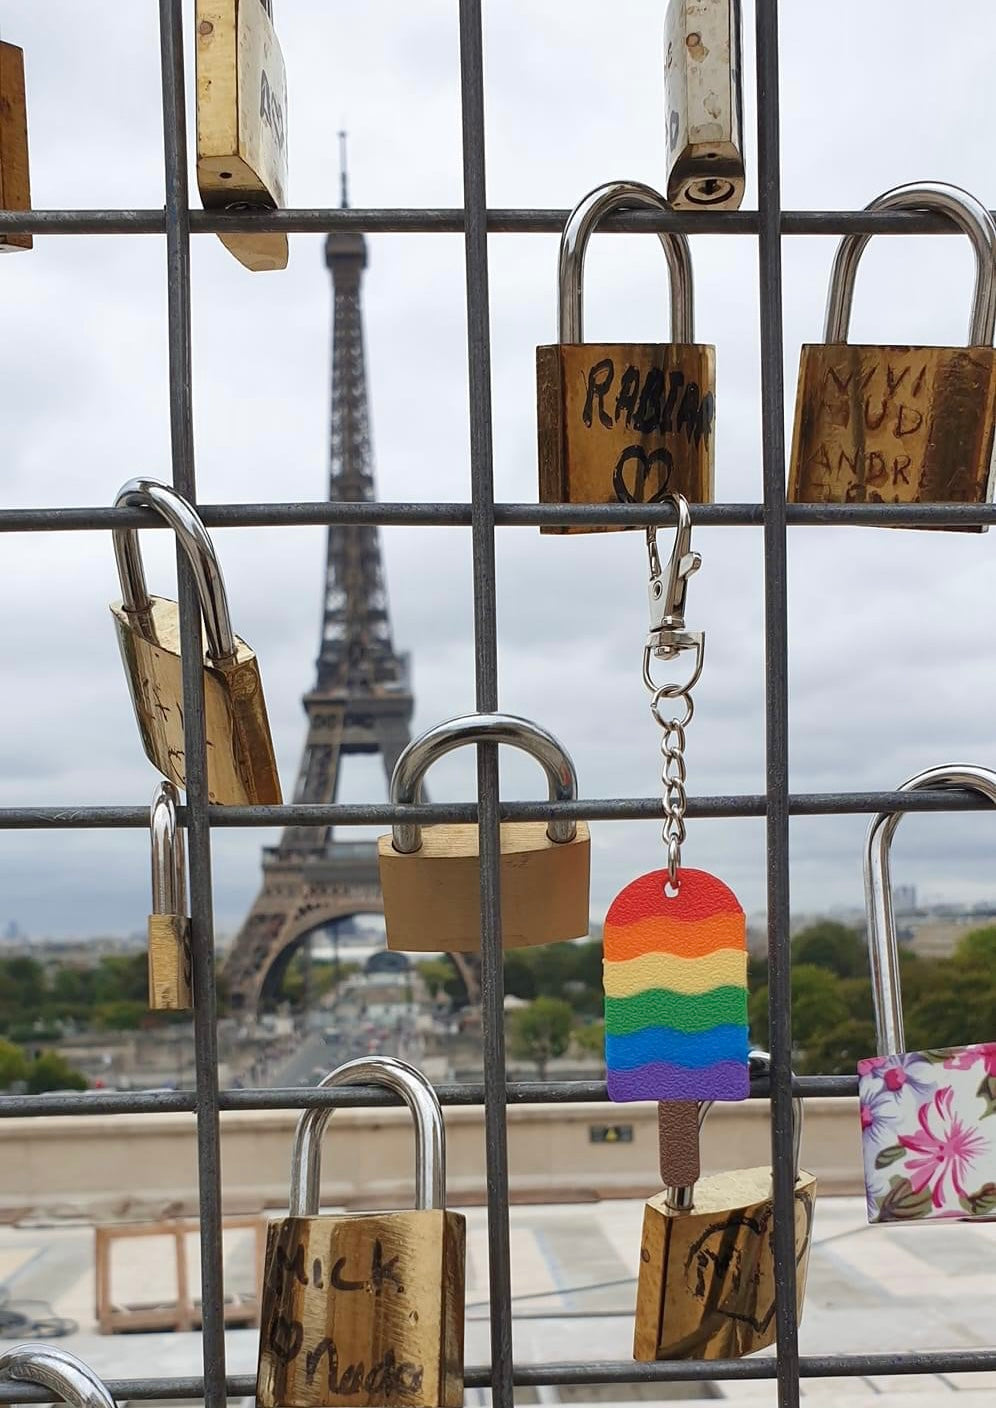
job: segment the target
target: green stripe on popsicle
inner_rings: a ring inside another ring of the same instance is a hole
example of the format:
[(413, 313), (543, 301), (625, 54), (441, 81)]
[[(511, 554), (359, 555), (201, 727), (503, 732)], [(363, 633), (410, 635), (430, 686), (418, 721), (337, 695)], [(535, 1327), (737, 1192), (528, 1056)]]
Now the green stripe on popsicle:
[(719, 1024), (747, 1024), (746, 989), (738, 986), (721, 986), (704, 993), (690, 995), (657, 988), (629, 997), (621, 998), (605, 997), (605, 1029), (608, 1034), (619, 1036), (629, 1035), (650, 1026), (665, 1026), (687, 1033), (704, 1032)]

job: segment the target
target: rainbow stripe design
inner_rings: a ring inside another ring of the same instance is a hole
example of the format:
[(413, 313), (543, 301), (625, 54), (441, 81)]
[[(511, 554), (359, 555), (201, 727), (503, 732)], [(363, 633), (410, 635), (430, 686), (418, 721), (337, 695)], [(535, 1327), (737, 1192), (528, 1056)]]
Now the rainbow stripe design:
[(749, 1091), (745, 915), (731, 889), (704, 871), (681, 869), (679, 894), (671, 899), (664, 892), (667, 871), (650, 872), (631, 883), (613, 900), (604, 925), (605, 1049), (609, 1098), (615, 1101), (741, 1100)]

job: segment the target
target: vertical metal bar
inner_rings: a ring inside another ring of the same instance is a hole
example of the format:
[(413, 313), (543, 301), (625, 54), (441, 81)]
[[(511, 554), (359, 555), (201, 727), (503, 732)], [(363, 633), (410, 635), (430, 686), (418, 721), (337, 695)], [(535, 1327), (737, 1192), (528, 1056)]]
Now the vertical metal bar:
[(767, 886), (769, 959), (769, 1043), (771, 1055), (772, 1157), (775, 1216), (774, 1240), (778, 1377), (779, 1408), (799, 1408), (799, 1378), (794, 1213), (793, 1108), (791, 1085), (791, 977), (789, 936), (788, 675), (787, 564), (785, 477), (778, 41), (778, 0), (756, 0), (756, 31), (761, 384), (765, 589), (766, 681)]
[[(495, 545), (484, 112), (482, 0), (461, 0), (459, 11), (470, 415), (473, 569), (477, 709), (492, 712), (498, 707)], [(488, 1211), (492, 1395), (495, 1408), (509, 1408), (514, 1403), (509, 1233), (503, 959), (500, 905), (500, 847), (497, 750), (494, 744), (478, 746), (482, 1017), (484, 1046), (485, 1128)]]
[[(202, 1344), (205, 1404), (210, 1408), (223, 1408), (226, 1402), (219, 1112), (212, 888), (202, 665), (203, 652), (201, 616), (193, 572), (184, 554), (177, 548), (177, 564), (184, 707), (184, 741), (186, 761), (187, 845), (189, 864), (193, 973), (195, 998), (194, 1031), (197, 1102), (197, 1141), (202, 1292)], [(165, 171), (170, 428), (174, 485), (188, 500), (195, 501), (192, 405), (190, 286), (190, 236), (182, 18), (182, 0), (159, 0)]]

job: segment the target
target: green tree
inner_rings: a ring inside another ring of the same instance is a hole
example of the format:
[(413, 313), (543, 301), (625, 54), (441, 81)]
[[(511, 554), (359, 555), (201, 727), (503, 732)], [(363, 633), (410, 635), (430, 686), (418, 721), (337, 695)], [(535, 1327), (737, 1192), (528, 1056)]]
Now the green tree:
[(59, 1053), (49, 1050), (39, 1054), (28, 1070), (27, 1079), (27, 1089), (29, 1093), (36, 1094), (56, 1090), (87, 1090), (87, 1082), (84, 1076), (72, 1067)]
[(95, 1004), (92, 1013), (94, 1025), (103, 1030), (137, 1030), (149, 1024), (150, 1014), (147, 1001), (143, 1002), (129, 999), (119, 999)]
[(827, 969), (811, 965), (800, 965), (792, 970), (792, 1024), (794, 1043), (803, 1047), (823, 1033), (846, 1020), (849, 1015), (847, 1005), (841, 993), (839, 980)]
[(508, 950), (504, 957), (504, 986), (507, 994), (529, 1001), (537, 996), (537, 986), (535, 966), (532, 960), (533, 950), (529, 949)]
[(445, 959), (439, 958), (431, 958), (418, 961), (414, 967), (425, 983), (432, 997), (436, 999), (447, 992), (448, 986), (453, 980), (454, 970), (452, 963)]
[(508, 1021), (509, 1049), (514, 1058), (535, 1063), (539, 1080), (545, 1080), (549, 1061), (562, 1055), (568, 1050), (574, 1019), (574, 1012), (568, 1003), (558, 998), (539, 997), (525, 1007), (511, 1013)]
[(990, 972), (996, 969), (996, 925), (989, 925), (966, 934), (959, 942), (954, 951), (954, 957), (965, 964), (986, 966)]
[(112, 1002), (120, 1000), (138, 1001), (147, 1005), (148, 993), (148, 961), (145, 952), (127, 955), (108, 955), (101, 958), (93, 973), (93, 1001), (98, 1002)]
[(573, 1041), (576, 1047), (586, 1056), (596, 1056), (604, 1065), (604, 1022), (592, 1022), (576, 1026), (573, 1031)]
[(800, 931), (792, 941), (792, 964), (814, 966), (828, 970), (843, 978), (864, 976), (868, 971), (867, 945), (863, 933), (834, 921), (822, 920)]
[(853, 1075), (859, 1060), (875, 1054), (876, 1048), (875, 1026), (872, 1020), (849, 1017), (833, 1027), (815, 1035), (804, 1051), (795, 1058), (795, 1074), (846, 1074)]
[(24, 1080), (27, 1076), (28, 1064), (23, 1052), (19, 1047), (8, 1041), (0, 1040), (0, 1088), (7, 1090), (16, 1082)]

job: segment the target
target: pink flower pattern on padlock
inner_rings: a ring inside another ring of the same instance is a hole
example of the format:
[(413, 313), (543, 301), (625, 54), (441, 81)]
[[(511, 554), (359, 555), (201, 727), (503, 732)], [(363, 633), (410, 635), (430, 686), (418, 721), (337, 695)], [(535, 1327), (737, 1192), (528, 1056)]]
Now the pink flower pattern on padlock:
[(904, 1220), (996, 1218), (996, 1042), (963, 1047), (872, 1058), (859, 1062), (859, 1105), (869, 1221), (876, 1222)]

